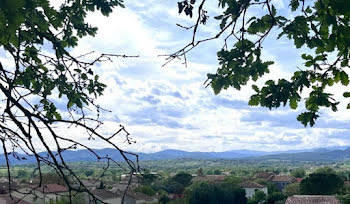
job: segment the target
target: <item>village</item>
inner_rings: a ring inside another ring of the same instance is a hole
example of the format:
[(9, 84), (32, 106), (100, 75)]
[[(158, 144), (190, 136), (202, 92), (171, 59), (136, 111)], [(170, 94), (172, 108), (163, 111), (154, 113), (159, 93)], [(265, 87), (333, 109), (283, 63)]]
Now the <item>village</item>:
[[(304, 171), (300, 169), (288, 174), (282, 172), (278, 174), (264, 171), (255, 174), (254, 177), (238, 177), (230, 175), (230, 172), (213, 172), (216, 174), (204, 174), (202, 168), (199, 168), (197, 172), (191, 174), (183, 172), (174, 173), (170, 173), (168, 178), (164, 180), (160, 175), (154, 172), (148, 172), (144, 174), (135, 174), (131, 176), (127, 174), (122, 174), (119, 181), (105, 181), (89, 179), (80, 180), (88, 192), (81, 193), (73, 192), (73, 203), (79, 204), (98, 203), (118, 204), (123, 202), (127, 204), (162, 203), (189, 203), (199, 203), (211, 196), (216, 196), (209, 188), (215, 187), (217, 191), (227, 189), (236, 196), (230, 198), (232, 203), (243, 203), (254, 204), (273, 203), (299, 204), (306, 203), (310, 204), (325, 203), (329, 203), (333, 204), (344, 203), (348, 196), (346, 196), (350, 189), (350, 182), (346, 178), (341, 179), (333, 169), (326, 167), (317, 170), (312, 174), (306, 176)], [(12, 203), (27, 204), (43, 204), (47, 203), (54, 204), (68, 203), (69, 191), (67, 187), (61, 182), (42, 183), (40, 187), (37, 180), (32, 180), (27, 183), (23, 183), (18, 179), (12, 179), (9, 183), (8, 178), (4, 177), (0, 179), (0, 204)], [(324, 189), (324, 185), (328, 185), (329, 192), (316, 192), (318, 187)], [(322, 175), (322, 180), (315, 180), (315, 175)], [(305, 185), (314, 188), (305, 190)], [(75, 187), (79, 187), (81, 184), (75, 183)], [(311, 191), (307, 195), (306, 191)], [(335, 182), (338, 178), (339, 182)]]

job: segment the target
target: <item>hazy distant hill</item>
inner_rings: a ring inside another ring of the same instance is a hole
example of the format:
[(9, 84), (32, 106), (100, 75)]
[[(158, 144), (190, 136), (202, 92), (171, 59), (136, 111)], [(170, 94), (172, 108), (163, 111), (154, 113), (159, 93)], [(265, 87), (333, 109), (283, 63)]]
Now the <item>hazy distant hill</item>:
[[(246, 150), (236, 150), (221, 152), (190, 152), (170, 149), (153, 153), (138, 153), (140, 160), (153, 160), (176, 159), (184, 158), (195, 159), (241, 159), (239, 158), (265, 160), (269, 159), (284, 160), (316, 161), (328, 161), (350, 159), (350, 147), (331, 147), (329, 148), (321, 148), (305, 150), (282, 151), (278, 152), (270, 152)], [(78, 150), (76, 151), (64, 151), (63, 156), (67, 162), (88, 161), (96, 161), (96, 157), (92, 153), (87, 150)], [(107, 148), (103, 149), (95, 150), (99, 155), (103, 156), (107, 155), (118, 161), (122, 161), (123, 160), (119, 152), (114, 149)], [(28, 159), (19, 161), (15, 159), (10, 154), (10, 162), (13, 164), (26, 164), (35, 162), (35, 158), (23, 155), (19, 155), (19, 157), (25, 157)], [(5, 165), (5, 160), (4, 155), (0, 155), (0, 164)], [(44, 156), (47, 153), (39, 153)]]
[(350, 159), (350, 147), (347, 148), (343, 150), (339, 150), (321, 149), (317, 149), (313, 151), (308, 152), (290, 153), (285, 153), (270, 155), (266, 155), (258, 157), (260, 159), (270, 159), (285, 160), (289, 160), (310, 161), (330, 161), (339, 160)]

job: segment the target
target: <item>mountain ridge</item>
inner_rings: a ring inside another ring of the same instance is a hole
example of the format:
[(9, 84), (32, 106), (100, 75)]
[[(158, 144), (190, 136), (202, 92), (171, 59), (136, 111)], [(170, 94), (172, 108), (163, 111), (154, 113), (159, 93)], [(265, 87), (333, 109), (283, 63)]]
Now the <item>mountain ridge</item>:
[[(350, 146), (333, 146), (335, 147), (318, 148), (299, 150), (277, 151), (272, 152), (249, 150), (244, 149), (242, 150), (232, 150), (221, 152), (210, 152), (188, 151), (172, 149), (168, 149), (152, 153), (143, 153), (141, 152), (137, 153), (140, 161), (153, 160), (185, 159), (183, 158), (194, 159), (252, 159), (267, 160), (271, 159), (284, 160), (319, 161), (332, 160), (339, 160), (350, 159)], [(97, 159), (92, 153), (87, 150), (69, 150), (62, 152), (62, 154), (66, 162), (73, 162), (86, 161), (90, 162), (97, 161)], [(103, 149), (95, 149), (96, 153), (102, 156), (106, 156), (107, 155), (117, 161), (123, 161), (123, 159), (119, 152), (111, 148), (105, 148)], [(26, 156), (22, 154), (18, 154), (18, 158), (25, 157), (27, 160), (16, 160), (13, 156), (9, 155), (11, 165), (12, 164), (27, 164), (35, 162), (35, 158)], [(0, 165), (5, 165), (6, 161), (4, 155), (0, 154)], [(47, 154), (46, 152), (38, 153), (43, 156)], [(133, 159), (130, 155), (129, 159)]]

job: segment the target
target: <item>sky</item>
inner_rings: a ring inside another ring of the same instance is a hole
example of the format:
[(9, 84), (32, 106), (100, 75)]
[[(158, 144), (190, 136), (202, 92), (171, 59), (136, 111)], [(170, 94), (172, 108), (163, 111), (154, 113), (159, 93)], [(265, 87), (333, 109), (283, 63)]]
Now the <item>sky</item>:
[[(119, 145), (127, 150), (141, 152), (153, 152), (169, 149), (176, 149), (190, 151), (213, 151), (217, 152), (242, 149), (270, 151), (305, 149), (321, 147), (350, 145), (349, 111), (344, 108), (335, 113), (323, 109), (315, 127), (306, 128), (295, 119), (305, 109), (302, 103), (297, 110), (291, 110), (287, 107), (271, 111), (265, 108), (248, 106), (249, 96), (254, 93), (251, 87), (251, 83), (240, 91), (230, 88), (216, 96), (210, 87), (206, 88), (203, 84), (205, 82), (207, 73), (214, 73), (218, 67), (217, 54), (223, 44), (223, 39), (206, 42), (192, 50), (187, 57), (188, 63), (186, 67), (181, 60), (175, 60), (165, 66), (166, 59), (158, 55), (173, 53), (191, 41), (192, 32), (178, 27), (176, 23), (186, 26), (193, 25), (196, 19), (177, 14), (177, 3), (173, 0), (125, 0), (125, 8), (116, 8), (108, 18), (94, 12), (88, 15), (88, 21), (99, 28), (98, 33), (95, 37), (86, 37), (79, 41), (79, 46), (71, 52), (76, 55), (88, 52), (136, 55), (141, 57), (128, 59), (120, 58), (113, 58), (113, 62), (103, 62), (94, 67), (94, 71), (100, 75), (101, 81), (107, 85), (105, 92), (96, 102), (112, 112), (103, 112), (102, 119), (106, 125), (104, 130), (106, 134), (118, 128), (119, 124), (124, 124), (136, 143), (129, 145), (121, 140)], [(263, 59), (276, 61), (269, 73), (256, 83), (261, 86), (267, 79), (290, 78), (297, 67), (302, 68), (301, 53), (310, 51), (304, 49), (298, 49), (287, 39), (276, 40), (277, 32), (273, 31), (272, 35), (264, 42)], [(198, 31), (198, 39), (214, 36), (218, 31), (218, 23), (213, 17), (218, 14), (217, 1), (208, 1), (206, 8), (210, 17), (208, 23)], [(289, 15), (287, 1), (275, 0), (274, 3), (279, 12)], [(96, 141), (93, 148), (106, 148), (104, 143)], [(73, 133), (77, 137), (84, 137), (78, 130)], [(247, 15), (259, 15), (259, 13), (250, 13)], [(345, 88), (337, 86), (338, 90)]]

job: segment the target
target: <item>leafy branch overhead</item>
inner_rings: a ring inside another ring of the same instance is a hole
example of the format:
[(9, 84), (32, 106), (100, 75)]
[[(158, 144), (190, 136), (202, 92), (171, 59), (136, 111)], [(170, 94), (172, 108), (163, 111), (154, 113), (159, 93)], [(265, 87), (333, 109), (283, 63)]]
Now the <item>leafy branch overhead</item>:
[[(0, 90), (3, 101), (0, 110), (0, 136), (7, 165), (9, 181), (11, 181), (11, 164), (8, 156), (12, 155), (17, 159), (26, 159), (17, 157), (15, 152), (22, 151), (29, 157), (34, 157), (37, 162), (35, 173), (42, 181), (41, 166), (48, 165), (60, 176), (69, 189), (71, 202), (71, 191), (86, 192), (96, 201), (96, 197), (87, 189), (67, 163), (62, 155), (63, 151), (80, 148), (87, 149), (96, 156), (96, 160), (102, 160), (106, 162), (102, 175), (108, 168), (111, 162), (119, 164), (107, 155), (100, 155), (82, 141), (65, 134), (61, 134), (56, 130), (57, 126), (67, 127), (66, 132), (75, 128), (83, 131), (89, 140), (98, 139), (113, 147), (124, 159), (127, 165), (126, 170), (132, 172), (139, 170), (136, 154), (124, 151), (117, 146), (113, 140), (117, 135), (126, 136), (126, 140), (130, 145), (133, 141), (123, 126), (117, 127), (114, 133), (107, 137), (98, 131), (103, 124), (100, 118), (100, 113), (105, 110), (94, 102), (97, 97), (102, 95), (106, 86), (94, 71), (94, 65), (106, 61), (111, 61), (113, 57), (138, 57), (133, 56), (110, 54), (83, 53), (78, 56), (73, 56), (70, 51), (79, 44), (79, 39), (85, 36), (96, 36), (97, 28), (90, 25), (86, 20), (87, 13), (97, 11), (108, 17), (115, 7), (124, 7), (122, 0), (71, 0), (62, 2), (60, 6), (56, 8), (51, 5), (49, 0), (3, 0), (0, 4), (0, 48), (5, 54), (12, 65), (0, 60)], [(39, 154), (39, 148), (43, 148), (47, 155)], [(72, 185), (72, 182), (76, 182), (78, 187)], [(136, 158), (133, 161), (130, 157)], [(52, 140), (49, 145), (48, 140)], [(11, 192), (11, 183), (9, 187)]]
[[(191, 27), (194, 31), (192, 41), (181, 49), (169, 56), (168, 61), (181, 57), (186, 58), (186, 54), (200, 43), (219, 38), (224, 38), (224, 47), (217, 53), (220, 66), (216, 73), (208, 74), (208, 83), (217, 95), (221, 90), (231, 87), (239, 90), (251, 81), (255, 82), (264, 75), (270, 72), (269, 68), (273, 61), (264, 61), (261, 57), (264, 40), (271, 34), (271, 30), (279, 33), (277, 41), (283, 36), (292, 41), (297, 49), (303, 48), (307, 53), (301, 55), (304, 69), (298, 69), (291, 78), (266, 81), (263, 87), (253, 86), (255, 94), (251, 96), (249, 104), (255, 106), (259, 105), (270, 109), (288, 105), (293, 109), (297, 109), (300, 103), (305, 103), (305, 111), (296, 118), (303, 124), (313, 126), (322, 107), (337, 111), (339, 102), (333, 97), (334, 93), (325, 91), (337, 83), (345, 86), (349, 86), (349, 56), (350, 34), (350, 1), (338, 0), (315, 0), (311, 1), (299, 0), (289, 0), (290, 14), (281, 15), (271, 0), (218, 0), (219, 6), (222, 10), (221, 14), (214, 17), (218, 22), (219, 30), (215, 36), (195, 41), (196, 34), (200, 24), (198, 23)], [(258, 16), (248, 17), (246, 14), (257, 8), (261, 9)], [(198, 9), (200, 14), (204, 7), (206, 0), (202, 0)], [(346, 98), (350, 98), (350, 92), (346, 91), (342, 94)], [(198, 14), (197, 23), (202, 17)], [(346, 108), (350, 109), (350, 102)], [(229, 46), (230, 42), (234, 44)]]

